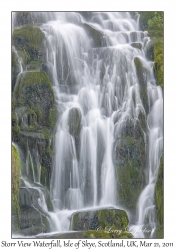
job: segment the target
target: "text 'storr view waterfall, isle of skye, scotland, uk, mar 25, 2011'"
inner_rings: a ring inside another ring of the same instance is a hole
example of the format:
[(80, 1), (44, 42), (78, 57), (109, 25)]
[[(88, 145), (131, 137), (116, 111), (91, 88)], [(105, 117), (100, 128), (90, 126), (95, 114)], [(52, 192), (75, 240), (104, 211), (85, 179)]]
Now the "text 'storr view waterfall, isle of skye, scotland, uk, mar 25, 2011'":
[(12, 12), (12, 238), (82, 238), (86, 239), (95, 238), (163, 238), (163, 12), (21, 12)]

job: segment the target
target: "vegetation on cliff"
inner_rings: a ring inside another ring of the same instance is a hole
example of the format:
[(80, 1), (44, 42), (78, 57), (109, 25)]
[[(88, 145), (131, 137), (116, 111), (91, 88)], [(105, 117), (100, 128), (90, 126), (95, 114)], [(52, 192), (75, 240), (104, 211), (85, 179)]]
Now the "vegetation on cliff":
[(12, 146), (12, 213), (13, 229), (15, 232), (19, 232), (19, 227), (20, 215), (19, 198), (19, 192), (20, 174), (20, 168), (21, 170), (20, 163), (20, 157), (17, 149), (13, 144)]
[(151, 42), (152, 52), (152, 56), (151, 56), (154, 61), (154, 71), (157, 82), (162, 88), (163, 86), (163, 53), (164, 55), (163, 48), (163, 34), (164, 17), (164, 13), (160, 11), (161, 12), (154, 12), (150, 11), (152, 12), (140, 12), (140, 25), (142, 30), (147, 30), (153, 42)]
[(163, 226), (164, 220), (164, 209), (163, 204), (164, 204), (163, 200), (164, 196), (164, 182), (163, 165), (164, 159), (162, 155), (160, 162), (159, 170), (158, 173), (157, 180), (155, 188), (155, 203), (156, 205), (158, 225), (157, 226), (156, 237), (159, 238), (163, 238), (164, 236), (164, 224)]

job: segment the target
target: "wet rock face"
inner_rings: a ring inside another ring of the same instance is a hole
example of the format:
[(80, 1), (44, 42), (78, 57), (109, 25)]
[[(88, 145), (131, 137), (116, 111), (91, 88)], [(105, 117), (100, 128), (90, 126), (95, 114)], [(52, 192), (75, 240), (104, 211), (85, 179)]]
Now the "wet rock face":
[(41, 233), (46, 233), (50, 231), (49, 224), (47, 217), (46, 217), (40, 213), (33, 207), (25, 205), (26, 206), (21, 206), (21, 211), (20, 230), (23, 236), (30, 236), (35, 235)]
[(143, 105), (144, 108), (146, 113), (148, 114), (149, 110), (148, 100), (147, 87), (147, 78), (148, 70), (143, 65), (140, 59), (141, 58), (136, 57), (135, 56), (134, 61), (136, 68), (137, 75), (139, 83), (140, 91), (140, 95)]
[(78, 159), (79, 159), (80, 149), (80, 134), (82, 125), (81, 124), (82, 120), (81, 111), (77, 108), (71, 108), (69, 112), (69, 116), (68, 120), (69, 130), (70, 134), (74, 137), (76, 150)]
[[(53, 209), (52, 205), (50, 201), (50, 195), (47, 189), (43, 187), (40, 185), (38, 185), (38, 188), (36, 187), (31, 188), (21, 187), (19, 193), (19, 205), (22, 206), (33, 206), (38, 209), (40, 210), (41, 208), (39, 204), (39, 202), (43, 202), (43, 199), (45, 199), (46, 204), (49, 211), (53, 211)], [(41, 197), (41, 190), (44, 195), (44, 196)]]
[(118, 181), (117, 183), (118, 197), (119, 201), (125, 208), (130, 210), (134, 214), (135, 212), (137, 201), (142, 190), (145, 184), (145, 173), (144, 173), (146, 165), (146, 140), (144, 132), (139, 122), (134, 125), (133, 121), (128, 121), (122, 129), (121, 135), (122, 136), (115, 140), (113, 147), (114, 163), (116, 167), (116, 171), (117, 175), (116, 177)]
[(106, 45), (105, 42), (105, 40), (104, 40), (102, 32), (99, 31), (94, 28), (88, 24), (86, 24), (85, 22), (84, 27), (88, 35), (93, 38), (94, 45), (95, 49), (97, 47), (102, 47)]
[(128, 217), (125, 211), (123, 210), (115, 209), (111, 208), (109, 209), (105, 209), (90, 211), (81, 212), (77, 212), (72, 215), (71, 224), (71, 229), (74, 230), (78, 231), (91, 230), (103, 230), (108, 227), (110, 228), (117, 229), (125, 230), (126, 227), (127, 229), (128, 223)]
[[(21, 26), (17, 28), (13, 31), (12, 38), (12, 43), (16, 50), (16, 52), (19, 56), (23, 67), (26, 71), (40, 71), (41, 65), (44, 58), (44, 52), (43, 54), (44, 48), (44, 35), (42, 31), (37, 27), (30, 25), (22, 25), (24, 26), (19, 25)], [(12, 77), (15, 76), (15, 72), (12, 71)], [(12, 63), (13, 65), (13, 60)]]

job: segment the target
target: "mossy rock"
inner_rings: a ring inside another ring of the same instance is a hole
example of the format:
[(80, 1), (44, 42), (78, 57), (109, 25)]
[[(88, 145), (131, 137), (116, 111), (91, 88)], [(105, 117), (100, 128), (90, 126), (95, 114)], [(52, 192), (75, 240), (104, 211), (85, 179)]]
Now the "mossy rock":
[(146, 113), (148, 114), (149, 108), (148, 102), (147, 85), (147, 77), (148, 71), (146, 67), (144, 67), (139, 57), (135, 57), (134, 60), (135, 65), (136, 69), (136, 71), (139, 83), (140, 91), (140, 97), (141, 99)]
[(131, 43), (131, 46), (134, 48), (141, 50), (142, 48), (142, 43), (141, 43), (133, 42), (135, 43)]
[(131, 233), (120, 230), (111, 230), (111, 231), (107, 229), (108, 230), (88, 230), (83, 232), (84, 237), (90, 239), (109, 239), (113, 238), (118, 239), (129, 239), (133, 238), (133, 235)]
[[(53, 129), (56, 122), (57, 116), (57, 112), (55, 104), (55, 100), (53, 91), (52, 86), (50, 80), (45, 72), (27, 72), (22, 75), (22, 76), (14, 93), (14, 95), (17, 101), (17, 105), (21, 105), (25, 106), (29, 109), (30, 109), (32, 113), (27, 115), (31, 116), (31, 121), (33, 120), (32, 124), (28, 124), (31, 125), (36, 121), (38, 125), (43, 126), (45, 126), (51, 129)], [(30, 116), (29, 119), (30, 121)]]
[(103, 41), (103, 36), (102, 32), (98, 30), (86, 23), (84, 23), (84, 27), (87, 33), (92, 40), (93, 38), (94, 46), (95, 47), (100, 47), (104, 46)]
[(158, 173), (157, 180), (155, 188), (155, 200), (157, 215), (157, 219), (158, 223), (156, 233), (156, 237), (159, 238), (163, 238), (164, 236), (164, 217), (164, 212), (163, 205), (164, 203), (163, 199), (164, 195), (164, 189), (163, 191), (164, 186), (164, 182), (163, 165), (164, 160), (163, 155), (160, 160), (160, 163)]
[(110, 208), (108, 209), (102, 209), (90, 211), (77, 212), (72, 215), (71, 222), (71, 229), (74, 230), (78, 231), (91, 230), (99, 230), (99, 229), (103, 230), (108, 227), (113, 229), (114, 230), (125, 230), (125, 228), (127, 228), (129, 220), (127, 215), (125, 211), (117, 209)]
[(12, 40), (14, 43), (15, 47), (19, 48), (24, 46), (27, 45), (31, 45), (33, 48), (38, 49), (40, 48), (42, 42), (44, 37), (44, 33), (37, 27), (32, 26), (28, 25), (23, 25), (25, 26), (21, 26), (21, 27), (14, 30), (12, 36)]
[(145, 178), (144, 171), (146, 164), (146, 155), (144, 151), (144, 144), (142, 143), (138, 140), (128, 136), (129, 137), (122, 138), (118, 147), (115, 148), (115, 153), (118, 155), (116, 156), (118, 159), (116, 163), (116, 167), (118, 183), (117, 187), (118, 189), (118, 197), (121, 204), (126, 208), (133, 212), (135, 211), (138, 198), (145, 184)]
[(13, 227), (12, 228), (13, 232), (19, 232), (19, 225), (21, 213), (20, 214), (19, 199), (19, 193), (20, 175), (20, 168), (21, 170), (20, 161), (20, 157), (17, 149), (13, 144), (12, 146), (12, 223)]
[(143, 116), (143, 122), (137, 121), (136, 123), (130, 119), (123, 125), (120, 137), (115, 140), (113, 146), (113, 160), (116, 167), (116, 173), (118, 194), (117, 198), (122, 206), (127, 209), (134, 213), (136, 209), (136, 205), (140, 194), (145, 184), (145, 173), (144, 173), (146, 166), (146, 156), (147, 154), (145, 140), (145, 133), (147, 128), (146, 123)]
[(154, 71), (157, 82), (159, 86), (163, 87), (163, 40), (159, 40), (155, 43), (154, 48)]
[(50, 187), (50, 169), (45, 166), (41, 166), (41, 174), (40, 183), (44, 186), (48, 188), (49, 191)]
[(39, 50), (41, 49), (43, 40), (44, 38), (44, 33), (37, 27), (36, 27), (29, 25), (25, 25), (14, 30), (12, 36), (12, 42), (13, 44), (19, 52), (19, 53), (22, 58), (24, 63), (27, 64), (33, 61), (39, 60), (39, 54), (40, 56)]

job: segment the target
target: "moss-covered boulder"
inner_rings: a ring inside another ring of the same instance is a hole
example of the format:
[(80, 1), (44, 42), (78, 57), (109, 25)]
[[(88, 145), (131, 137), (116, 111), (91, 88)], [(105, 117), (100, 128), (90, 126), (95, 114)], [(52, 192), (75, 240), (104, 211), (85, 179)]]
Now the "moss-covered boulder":
[(143, 66), (143, 63), (142, 63), (140, 58), (139, 57), (135, 57), (134, 60), (135, 65), (136, 69), (136, 71), (139, 83), (140, 91), (140, 96), (146, 113), (148, 113), (149, 109), (148, 101), (147, 86), (147, 74), (148, 72), (147, 68)]
[(119, 201), (125, 208), (129, 210), (134, 214), (136, 209), (136, 205), (140, 194), (145, 184), (145, 173), (144, 173), (146, 165), (146, 153), (145, 134), (140, 122), (135, 123), (135, 122), (131, 120), (126, 122), (122, 127), (121, 136), (117, 138), (114, 142), (113, 147), (113, 153), (114, 157), (113, 160), (116, 167), (117, 188), (118, 192), (118, 197)]
[(79, 231), (92, 230), (106, 230), (104, 229), (110, 228), (114, 230), (121, 230), (125, 231), (125, 228), (127, 228), (129, 220), (128, 219), (127, 213), (123, 210), (116, 209), (112, 208), (107, 208), (109, 209), (103, 209), (88, 211), (75, 212), (72, 216), (71, 221), (71, 230)]
[(164, 186), (164, 182), (163, 165), (163, 157), (162, 155), (160, 162), (160, 164), (158, 173), (157, 180), (155, 188), (155, 200), (157, 216), (157, 222), (156, 238), (163, 238), (164, 236), (164, 229), (163, 225), (164, 221), (164, 211), (163, 207), (164, 201), (163, 203), (164, 192), (163, 188)]
[(37, 27), (29, 25), (24, 25), (14, 30), (12, 36), (12, 43), (18, 51), (19, 55), (22, 57), (24, 64), (28, 64), (32, 61), (36, 61), (40, 59), (42, 47), (42, 43), (44, 38), (44, 33)]
[(15, 232), (19, 232), (19, 227), (21, 212), (20, 214), (19, 199), (19, 192), (20, 176), (20, 172), (21, 168), (20, 163), (20, 157), (17, 149), (13, 144), (12, 146), (12, 231)]
[(17, 88), (15, 90), (14, 95), (16, 99), (17, 105), (22, 105), (28, 108), (27, 120), (28, 126), (34, 125), (36, 120), (38, 125), (43, 126), (45, 126), (53, 129), (56, 122), (56, 110), (54, 94), (50, 80), (45, 72), (27, 72), (25, 73), (24, 73), (19, 81)]

